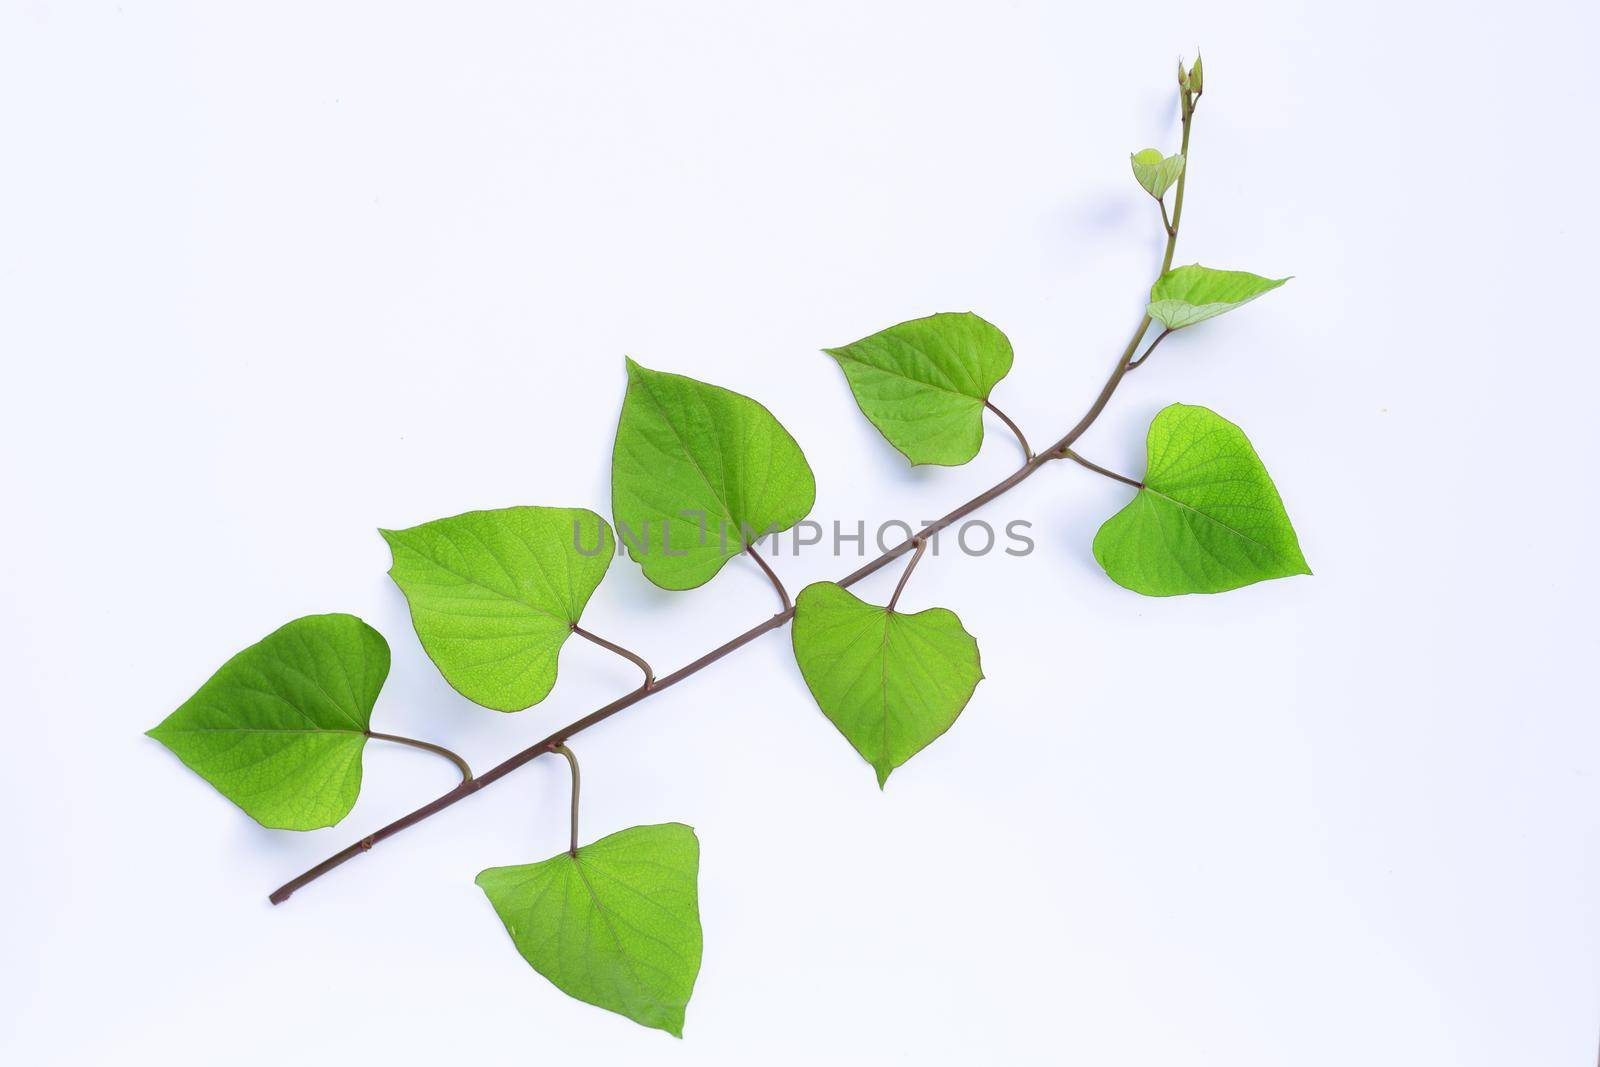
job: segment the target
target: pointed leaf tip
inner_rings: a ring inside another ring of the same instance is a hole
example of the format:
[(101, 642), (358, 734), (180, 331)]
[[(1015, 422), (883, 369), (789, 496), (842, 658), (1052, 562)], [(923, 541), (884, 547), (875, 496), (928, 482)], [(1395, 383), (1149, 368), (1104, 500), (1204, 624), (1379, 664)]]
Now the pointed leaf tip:
[(531, 967), (568, 995), (680, 1038), (702, 957), (702, 934), (698, 906), (699, 841), (692, 828), (678, 822), (629, 828), (581, 847), (575, 857), (565, 852), (539, 863), (484, 869), (476, 878), (518, 950)]
[(616, 435), (612, 463), (612, 502), (618, 537), (651, 582), (666, 589), (690, 589), (710, 581), (730, 559), (767, 534), (790, 529), (808, 514), (815, 501), (815, 478), (797, 442), (767, 408), (747, 396), (685, 377), (635, 366), (630, 376)]
[(796, 598), (792, 640), (798, 666), (819, 708), (872, 767), (881, 790), (892, 772), (948, 730), (967, 705), (982, 675), (977, 644), (954, 613), (939, 607), (908, 615), (864, 602), (836, 584), (824, 582), (809, 586)]
[(407, 598), (414, 626), (426, 652), (450, 685), (469, 700), (502, 713), (522, 710), (544, 699), (555, 685), (559, 652), (605, 574), (614, 553), (614, 538), (607, 522), (588, 509), (527, 506), (465, 513), (385, 535), (392, 551), (391, 577)]
[(994, 387), (1011, 369), (1013, 358), (1011, 343), (1000, 330), (972, 312), (941, 313), (900, 323), (848, 345), (823, 350), (837, 361), (862, 412), (893, 446), (914, 465), (928, 464), (950, 466), (963, 464), (975, 457), (983, 441), (983, 408)]
[(1093, 542), (1094, 556), (1114, 582), (1141, 594), (1155, 596), (1221, 592), (1272, 579), (1310, 573), (1295, 532), (1271, 478), (1241, 429), (1208, 409), (1176, 403), (1162, 410), (1151, 423), (1148, 438), (1148, 470), (1133, 500), (1101, 527)]
[(1291, 277), (1271, 279), (1247, 272), (1218, 270), (1194, 264), (1171, 269), (1153, 284), (1147, 311), (1150, 316), (1170, 329), (1180, 329), (1233, 310), (1286, 283)]
[(260, 824), (274, 829), (307, 830), (335, 825), (350, 811), (359, 793), (362, 776), (361, 759), (373, 707), (390, 669), (389, 647), (381, 634), (353, 615), (331, 614), (297, 618), (230, 658), (198, 691), (158, 725), (146, 732)]

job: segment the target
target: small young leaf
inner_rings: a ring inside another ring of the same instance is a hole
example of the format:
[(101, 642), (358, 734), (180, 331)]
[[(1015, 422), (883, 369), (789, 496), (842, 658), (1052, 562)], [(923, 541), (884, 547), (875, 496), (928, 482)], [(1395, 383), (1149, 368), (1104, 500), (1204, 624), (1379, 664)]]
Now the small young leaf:
[(693, 589), (714, 577), (727, 561), (766, 534), (786, 530), (805, 517), (815, 501), (815, 477), (795, 440), (765, 407), (746, 396), (684, 377), (647, 369), (627, 360), (629, 380), (616, 438), (613, 457), (613, 511), (622, 543), (650, 581), (666, 589)]
[(1171, 330), (1186, 327), (1234, 309), (1285, 283), (1289, 278), (1269, 279), (1248, 272), (1215, 270), (1195, 264), (1176, 268), (1163, 275), (1152, 287), (1148, 314)]
[(982, 676), (977, 644), (954, 613), (938, 607), (909, 615), (866, 603), (835, 583), (821, 582), (807, 586), (796, 599), (792, 640), (798, 665), (818, 706), (875, 770), (881, 788), (893, 771), (945, 732), (964, 709)]
[(1181, 175), (1185, 161), (1184, 155), (1179, 154), (1164, 158), (1158, 150), (1149, 147), (1130, 156), (1133, 173), (1140, 185), (1154, 197), (1159, 200)]
[(982, 411), (992, 388), (1009, 372), (1014, 358), (1010, 342), (1000, 330), (973, 313), (943, 313), (904, 322), (841, 348), (823, 350), (838, 361), (862, 412), (894, 447), (914, 464), (963, 465), (978, 453), (983, 439)]
[(580, 848), (575, 857), (567, 852), (539, 863), (486, 869), (476, 877), (525, 961), (568, 995), (681, 1038), (685, 1014), (701, 962), (702, 939), (697, 892), (699, 845), (693, 829), (681, 823), (632, 827)]
[(556, 681), (559, 652), (607, 569), (615, 548), (610, 528), (601, 517), (588, 510), (528, 506), (467, 513), (398, 531), (379, 530), (393, 551), (390, 575), (408, 599), (415, 628), (426, 652), (451, 686), (474, 703), (503, 712), (521, 711), (546, 697)]
[(1115, 583), (1149, 596), (1222, 592), (1269, 579), (1311, 573), (1277, 491), (1249, 441), (1238, 427), (1204, 407), (1174, 404), (1158, 412), (1147, 433), (1148, 468), (1143, 485), (1131, 502), (1102, 526), (1092, 543), (1095, 557)]
[(362, 776), (361, 757), (374, 704), (390, 669), (390, 650), (382, 635), (353, 615), (331, 614), (298, 618), (232, 657), (193, 696), (148, 733), (264, 827), (307, 831), (336, 824), (350, 811), (358, 795)]

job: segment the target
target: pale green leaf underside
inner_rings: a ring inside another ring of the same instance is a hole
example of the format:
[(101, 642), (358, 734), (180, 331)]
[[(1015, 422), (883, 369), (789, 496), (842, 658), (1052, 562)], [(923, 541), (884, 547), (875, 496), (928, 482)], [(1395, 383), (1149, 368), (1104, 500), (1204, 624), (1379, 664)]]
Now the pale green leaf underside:
[(862, 412), (893, 446), (915, 464), (959, 465), (970, 461), (979, 451), (983, 438), (982, 415), (985, 401), (996, 384), (1009, 372), (1014, 358), (1010, 342), (1000, 330), (973, 313), (943, 313), (904, 322), (841, 348), (823, 350), (838, 362)]
[(1216, 270), (1195, 264), (1175, 268), (1163, 275), (1152, 287), (1148, 314), (1171, 330), (1183, 328), (1234, 309), (1284, 284), (1289, 278), (1269, 279), (1248, 272)]
[(982, 675), (977, 645), (954, 613), (938, 607), (907, 615), (866, 603), (836, 584), (824, 582), (807, 586), (796, 599), (792, 640), (798, 665), (819, 707), (875, 771), (881, 788), (891, 772), (944, 733), (962, 712)]
[(1183, 171), (1185, 159), (1181, 154), (1165, 157), (1157, 150), (1152, 148), (1139, 151), (1130, 157), (1134, 176), (1141, 186), (1155, 198), (1160, 199), (1177, 180)]
[(701, 962), (702, 942), (697, 886), (699, 844), (693, 829), (681, 823), (632, 827), (580, 848), (575, 859), (568, 852), (538, 863), (486, 869), (476, 877), (523, 958), (567, 995), (681, 1037), (685, 1013)]
[(298, 618), (232, 657), (185, 703), (148, 733), (264, 827), (305, 830), (335, 825), (351, 810), (359, 792), (362, 774), (361, 758), (374, 705), (391, 665), (388, 645), (379, 633), (353, 615), (331, 614)]
[(503, 712), (523, 710), (547, 696), (557, 679), (558, 653), (607, 570), (615, 548), (610, 529), (601, 517), (586, 509), (517, 507), (471, 512), (402, 530), (380, 530), (393, 552), (390, 574), (408, 600), (414, 625), (425, 650), (451, 686), (474, 703)]
[(612, 477), (613, 513), (619, 538), (650, 581), (663, 588), (679, 590), (697, 587), (713, 578), (728, 560), (767, 533), (789, 529), (809, 512), (815, 500), (814, 476), (797, 443), (765, 407), (743, 395), (677, 375), (650, 370), (627, 360), (628, 384), (615, 442)]
[(1241, 429), (1204, 407), (1174, 404), (1159, 412), (1148, 430), (1148, 466), (1144, 486), (1130, 503), (1101, 527), (1093, 542), (1094, 555), (1112, 579), (1127, 588), (1151, 596), (1222, 592), (1269, 579), (1311, 573), (1273, 482)]

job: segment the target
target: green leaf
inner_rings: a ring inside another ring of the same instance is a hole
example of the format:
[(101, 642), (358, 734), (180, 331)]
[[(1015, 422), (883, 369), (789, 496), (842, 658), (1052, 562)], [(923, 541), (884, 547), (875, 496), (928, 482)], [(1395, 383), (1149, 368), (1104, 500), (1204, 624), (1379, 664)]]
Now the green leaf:
[(1290, 278), (1270, 279), (1246, 272), (1217, 270), (1194, 264), (1176, 268), (1163, 275), (1152, 287), (1148, 314), (1170, 329), (1179, 329), (1230, 311), (1284, 284)]
[(765, 535), (790, 528), (809, 512), (815, 500), (814, 476), (795, 440), (764, 406), (743, 395), (677, 375), (651, 371), (628, 359), (628, 384), (613, 453), (613, 511), (621, 541), (651, 582), (666, 589), (693, 589), (714, 577), (728, 560)]
[(1174, 404), (1159, 412), (1148, 430), (1148, 467), (1143, 486), (1131, 502), (1102, 526), (1093, 542), (1094, 555), (1115, 583), (1149, 596), (1222, 592), (1269, 579), (1311, 573), (1278, 493), (1248, 439), (1238, 427), (1204, 407)]
[(977, 644), (953, 612), (938, 607), (909, 615), (864, 602), (836, 584), (821, 581), (805, 588), (796, 599), (793, 633), (794, 650), (802, 675), (822, 711), (874, 768), (881, 788), (892, 772), (945, 732), (964, 709), (982, 675)]
[(306, 830), (335, 825), (351, 810), (359, 792), (362, 775), (361, 757), (374, 704), (390, 669), (390, 651), (382, 635), (353, 615), (329, 614), (298, 618), (232, 657), (192, 697), (148, 733), (259, 823), (270, 828)]
[(960, 465), (972, 460), (983, 441), (982, 412), (991, 390), (1010, 371), (1014, 357), (1009, 340), (999, 329), (973, 313), (942, 313), (901, 323), (841, 348), (823, 350), (839, 363), (861, 410), (887, 440), (914, 464)]
[(556, 681), (559, 652), (607, 569), (615, 548), (610, 528), (601, 517), (586, 509), (516, 507), (497, 510), (475, 511), (398, 531), (380, 530), (392, 550), (393, 564), (389, 573), (408, 600), (415, 628), (425, 650), (451, 686), (474, 703), (503, 712), (523, 710), (547, 696)]
[(697, 891), (699, 844), (693, 829), (678, 822), (629, 828), (543, 862), (486, 869), (476, 877), (524, 959), (566, 994), (681, 1038), (685, 1012), (701, 962), (702, 940)]
[(1186, 158), (1180, 154), (1164, 158), (1158, 150), (1149, 147), (1130, 156), (1133, 173), (1136, 179), (1152, 196), (1159, 200), (1181, 175)]

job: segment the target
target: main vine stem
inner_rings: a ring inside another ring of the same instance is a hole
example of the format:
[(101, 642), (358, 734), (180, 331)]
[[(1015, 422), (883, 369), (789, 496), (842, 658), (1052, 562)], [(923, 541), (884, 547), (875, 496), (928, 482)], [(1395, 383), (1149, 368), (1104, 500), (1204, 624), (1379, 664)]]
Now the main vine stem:
[[(681, 668), (574, 721), (473, 779), (466, 780), (449, 792), (350, 845), (272, 892), (269, 898), (273, 904), (281, 904), (301, 888), (385, 840), (451, 806), (540, 757), (561, 750), (567, 740), (651, 696), (673, 686), (792, 619), (795, 610), (785, 599), (784, 609)], [(1012, 474), (837, 582), (842, 588), (854, 585), (1022, 483), (1050, 461), (1065, 458), (1073, 445), (1101, 415), (1126, 373), (1153, 320), (1145, 315), (1089, 409), (1070, 430), (1046, 450), (1030, 458)], [(1173, 215), (1162, 265), (1162, 274), (1170, 268), (1181, 222), (1184, 188), (1190, 171), (1187, 156), (1194, 102), (1186, 92), (1180, 95), (1182, 114), (1182, 149), (1187, 160), (1178, 182)]]

